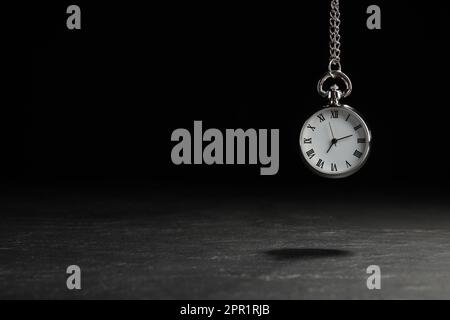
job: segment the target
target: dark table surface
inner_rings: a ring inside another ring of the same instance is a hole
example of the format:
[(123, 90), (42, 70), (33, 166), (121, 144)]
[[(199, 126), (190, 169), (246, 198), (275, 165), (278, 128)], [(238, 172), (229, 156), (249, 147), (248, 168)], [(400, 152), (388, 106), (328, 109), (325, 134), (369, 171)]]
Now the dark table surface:
[[(171, 193), (151, 190), (125, 194), (115, 191), (92, 194), (42, 190), (23, 196), (3, 196), (1, 200), (0, 249), (0, 298), (44, 298), (206, 299), (333, 299), (450, 298), (450, 208), (447, 202), (434, 199), (420, 200), (413, 195), (400, 198), (388, 192), (354, 202), (338, 197), (320, 201), (309, 200), (294, 193), (261, 196), (257, 193), (224, 195), (212, 191)], [(82, 269), (82, 291), (69, 291), (66, 287), (66, 267), (77, 264)], [(370, 265), (379, 265), (382, 273), (382, 290), (368, 291), (366, 268)]]

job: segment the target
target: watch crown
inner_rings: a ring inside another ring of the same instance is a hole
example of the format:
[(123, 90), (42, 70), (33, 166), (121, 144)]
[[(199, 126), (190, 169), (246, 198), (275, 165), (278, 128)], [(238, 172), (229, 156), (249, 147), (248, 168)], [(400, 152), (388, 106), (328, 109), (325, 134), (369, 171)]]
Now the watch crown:
[(328, 99), (330, 100), (330, 104), (332, 105), (339, 106), (340, 104), (339, 100), (342, 98), (342, 92), (336, 84), (334, 84), (334, 85), (330, 87), (330, 91), (328, 91)]

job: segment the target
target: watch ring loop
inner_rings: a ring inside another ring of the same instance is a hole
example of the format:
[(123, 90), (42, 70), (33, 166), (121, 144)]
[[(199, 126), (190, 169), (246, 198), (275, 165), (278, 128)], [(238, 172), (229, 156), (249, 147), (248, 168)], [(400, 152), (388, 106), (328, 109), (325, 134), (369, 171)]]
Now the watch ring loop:
[(345, 83), (346, 87), (347, 88), (343, 91), (342, 96), (344, 98), (348, 97), (352, 92), (353, 88), (352, 87), (352, 83), (348, 76), (344, 73), (343, 72), (338, 70), (333, 70), (335, 71), (330, 71), (325, 74), (318, 84), (317, 89), (319, 93), (322, 97), (328, 97), (328, 91), (325, 91), (323, 87), (326, 81), (331, 78), (332, 79), (340, 79)]

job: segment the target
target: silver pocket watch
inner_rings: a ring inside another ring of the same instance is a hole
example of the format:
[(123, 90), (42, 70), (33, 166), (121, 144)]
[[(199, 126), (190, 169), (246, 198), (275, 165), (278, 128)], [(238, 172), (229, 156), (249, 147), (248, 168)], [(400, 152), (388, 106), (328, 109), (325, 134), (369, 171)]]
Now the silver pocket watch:
[[(341, 103), (341, 99), (348, 97), (352, 92), (352, 84), (348, 76), (342, 72), (340, 56), (341, 48), (339, 0), (331, 0), (330, 27), (330, 60), (327, 72), (319, 82), (317, 88), (320, 95), (324, 98), (328, 98), (329, 102), (325, 107), (314, 114), (304, 123), (300, 135), (300, 146), (303, 157), (309, 167), (320, 176), (330, 178), (342, 178), (350, 176), (362, 168), (366, 161), (370, 152), (371, 134), (369, 127), (363, 118), (354, 108)], [(341, 91), (336, 83), (339, 80), (345, 84), (345, 89)], [(323, 89), (327, 81), (335, 83), (327, 90)]]

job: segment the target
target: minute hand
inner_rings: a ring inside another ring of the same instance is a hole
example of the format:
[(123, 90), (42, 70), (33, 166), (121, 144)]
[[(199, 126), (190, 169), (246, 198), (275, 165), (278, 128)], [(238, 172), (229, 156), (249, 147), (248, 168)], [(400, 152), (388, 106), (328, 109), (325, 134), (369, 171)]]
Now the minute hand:
[(337, 141), (343, 140), (349, 138), (353, 136), (354, 135), (350, 135), (337, 139)]

